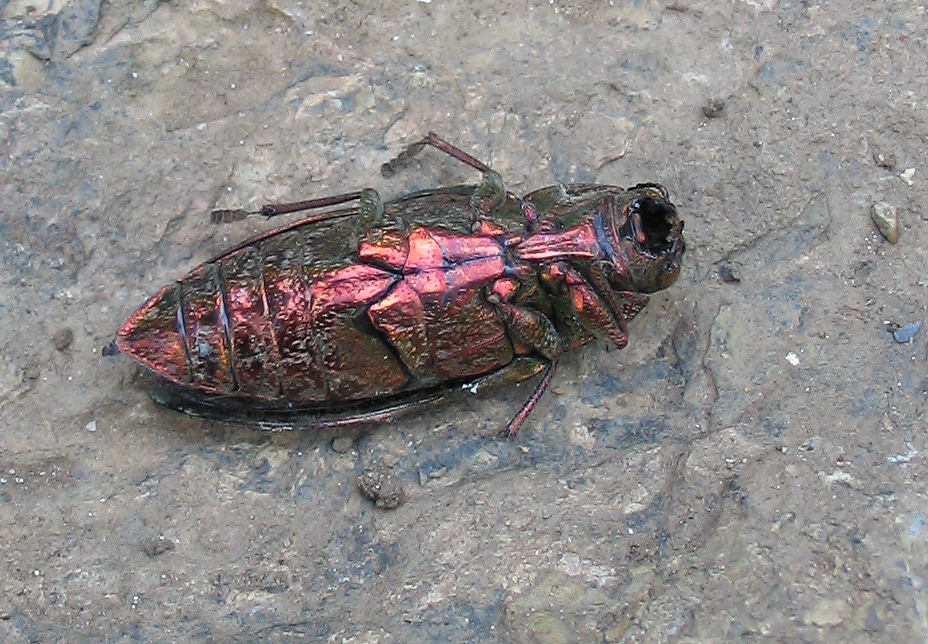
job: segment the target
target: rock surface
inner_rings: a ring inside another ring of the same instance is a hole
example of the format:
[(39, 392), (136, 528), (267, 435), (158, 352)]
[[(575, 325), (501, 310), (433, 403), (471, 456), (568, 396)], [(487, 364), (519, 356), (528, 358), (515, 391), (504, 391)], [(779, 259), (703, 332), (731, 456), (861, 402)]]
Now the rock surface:
[[(11, 1), (0, 8), (0, 549), (0, 642), (670, 642), (920, 642), (928, 639), (928, 527), (925, 410), (927, 334), (897, 345), (883, 322), (926, 320), (926, 159), (928, 79), (915, 61), (928, 59), (928, 18), (921, 3), (799, 2), (768, 0), (660, 2), (312, 2)], [(269, 227), (259, 218), (212, 226), (208, 212), (376, 188), (387, 199), (411, 190), (473, 182), (478, 174), (429, 151), (388, 182), (378, 169), (409, 141), (433, 129), (494, 168), (520, 194), (557, 182), (665, 183), (686, 222), (688, 250), (681, 278), (630, 323), (630, 346), (617, 353), (600, 342), (564, 358), (552, 387), (513, 443), (496, 437), (533, 384), (485, 394), (361, 432), (344, 454), (330, 447), (337, 432), (264, 433), (178, 415), (153, 405), (133, 364), (100, 354), (124, 319), (150, 294), (223, 249)], [(356, 478), (375, 462), (392, 469), (408, 498), (387, 513), (360, 494)], [(907, 220), (896, 247), (875, 243), (869, 208), (878, 201), (896, 204)], [(725, 97), (724, 109), (708, 119), (702, 109), (708, 97)], [(62, 352), (51, 338), (63, 327), (74, 335)]]

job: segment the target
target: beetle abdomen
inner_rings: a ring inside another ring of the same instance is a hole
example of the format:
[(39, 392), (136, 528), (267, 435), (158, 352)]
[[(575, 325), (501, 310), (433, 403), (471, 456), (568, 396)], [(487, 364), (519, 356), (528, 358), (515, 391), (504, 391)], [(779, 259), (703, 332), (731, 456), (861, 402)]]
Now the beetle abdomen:
[(261, 400), (285, 400), (304, 403), (361, 400), (489, 373), (513, 360), (513, 349), (502, 321), (482, 290), (505, 273), (505, 261), (500, 244), (491, 238), (456, 234), (446, 230), (416, 228), (407, 235), (391, 235), (361, 244), (355, 261), (321, 265), (304, 256), (304, 241), (299, 228), (268, 236), (203, 265), (149, 299), (117, 333), (116, 346), (167, 379), (212, 394), (233, 394)]

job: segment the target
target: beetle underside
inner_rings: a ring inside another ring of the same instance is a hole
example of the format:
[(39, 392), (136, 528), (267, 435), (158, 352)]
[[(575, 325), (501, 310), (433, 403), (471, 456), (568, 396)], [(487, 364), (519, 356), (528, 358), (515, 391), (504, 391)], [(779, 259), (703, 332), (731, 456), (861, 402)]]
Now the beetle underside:
[[(189, 414), (268, 428), (335, 427), (382, 421), (450, 397), (453, 392), (482, 390), (542, 375), (530, 397), (506, 427), (512, 437), (550, 383), (560, 354), (604, 335), (620, 349), (627, 343), (627, 323), (646, 305), (647, 294), (669, 286), (677, 277), (684, 248), (681, 222), (662, 185), (644, 183), (628, 189), (597, 185), (552, 186), (520, 198), (505, 191), (500, 177), (487, 166), (431, 134), (383, 167), (391, 173), (429, 144), (484, 173), (482, 184), (424, 191), (384, 204), (373, 190), (289, 204), (264, 206), (257, 214), (267, 216), (325, 207), (325, 212), (248, 240), (212, 259), (146, 301), (119, 330), (112, 349), (131, 356), (163, 379), (151, 395), (157, 402)], [(244, 211), (215, 211), (214, 220), (237, 219)], [(331, 207), (353, 202), (357, 205), (335, 210)]]

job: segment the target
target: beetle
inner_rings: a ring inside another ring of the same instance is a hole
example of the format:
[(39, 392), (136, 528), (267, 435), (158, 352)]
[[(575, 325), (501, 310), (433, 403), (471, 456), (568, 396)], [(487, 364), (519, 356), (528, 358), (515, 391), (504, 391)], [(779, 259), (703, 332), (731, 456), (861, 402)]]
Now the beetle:
[(540, 376), (535, 388), (502, 432), (513, 438), (552, 380), (561, 354), (604, 336), (620, 349), (628, 342), (628, 322), (647, 304), (648, 294), (669, 287), (678, 277), (684, 252), (683, 224), (663, 185), (643, 182), (630, 188), (593, 184), (559, 184), (537, 190), (521, 198), (506, 190), (498, 172), (430, 132), (380, 169), (389, 177), (430, 145), (482, 173), (481, 183), (414, 192), (385, 204), (374, 189), (286, 204), (267, 204), (260, 211), (216, 210), (213, 221), (228, 221), (259, 214), (268, 218), (299, 211), (319, 212), (243, 242), (217, 255), (150, 297), (119, 329), (108, 353), (123, 352), (156, 374), (164, 385), (153, 393), (154, 400), (187, 413), (268, 427), (335, 427), (386, 420), (417, 407), (443, 400), (456, 390), (476, 391)]

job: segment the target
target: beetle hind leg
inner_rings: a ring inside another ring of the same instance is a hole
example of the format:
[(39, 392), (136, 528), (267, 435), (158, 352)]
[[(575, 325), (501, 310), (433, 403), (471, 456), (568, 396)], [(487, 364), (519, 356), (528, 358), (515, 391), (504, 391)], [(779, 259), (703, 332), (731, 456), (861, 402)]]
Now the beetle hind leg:
[(384, 209), (382, 201), (377, 191), (369, 188), (360, 191), (289, 203), (274, 203), (264, 204), (258, 211), (247, 211), (243, 209), (223, 209), (213, 210), (210, 214), (211, 224), (228, 223), (254, 216), (261, 216), (268, 219), (282, 215), (297, 212), (322, 209), (354, 201), (359, 201), (361, 205), (335, 210), (329, 210), (320, 214), (314, 218), (321, 222), (327, 220), (344, 216), (359, 215), (372, 221), (377, 221), (382, 218)]

